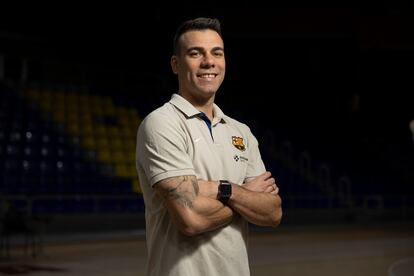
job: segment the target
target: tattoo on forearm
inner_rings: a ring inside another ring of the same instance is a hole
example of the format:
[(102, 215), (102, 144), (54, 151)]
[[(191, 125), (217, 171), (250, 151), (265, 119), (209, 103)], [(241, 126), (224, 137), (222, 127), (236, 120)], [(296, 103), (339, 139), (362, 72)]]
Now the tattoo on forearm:
[[(199, 188), (197, 180), (193, 177), (184, 176), (177, 178), (166, 181), (171, 182), (176, 182), (172, 183), (172, 187), (167, 190), (166, 196), (171, 200), (175, 200), (179, 203), (186, 207), (193, 208), (193, 203), (194, 199), (198, 196), (199, 192)], [(191, 180), (191, 186), (187, 185), (182, 185), (187, 182)]]

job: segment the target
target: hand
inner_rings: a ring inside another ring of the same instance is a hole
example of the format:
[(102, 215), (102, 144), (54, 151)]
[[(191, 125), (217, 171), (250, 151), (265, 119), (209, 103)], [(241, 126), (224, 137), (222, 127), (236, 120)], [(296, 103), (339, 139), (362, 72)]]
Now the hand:
[(265, 172), (252, 180), (244, 184), (243, 187), (251, 191), (258, 192), (262, 192), (269, 193), (275, 195), (279, 194), (279, 189), (276, 184), (275, 180), (272, 176), (270, 172)]

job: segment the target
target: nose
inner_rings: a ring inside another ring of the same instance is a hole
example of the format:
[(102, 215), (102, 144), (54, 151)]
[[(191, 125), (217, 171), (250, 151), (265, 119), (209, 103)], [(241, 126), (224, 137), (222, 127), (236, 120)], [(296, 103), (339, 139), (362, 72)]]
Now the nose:
[(213, 56), (207, 53), (208, 54), (205, 54), (202, 60), (201, 67), (206, 68), (214, 67), (214, 60)]

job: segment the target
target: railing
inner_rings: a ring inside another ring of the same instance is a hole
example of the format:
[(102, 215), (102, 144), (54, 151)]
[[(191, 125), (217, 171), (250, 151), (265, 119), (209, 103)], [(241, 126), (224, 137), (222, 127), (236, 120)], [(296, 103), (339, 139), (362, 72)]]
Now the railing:
[(385, 196), (383, 195), (356, 195), (352, 196), (353, 205), (351, 205), (343, 202), (342, 196), (328, 195), (282, 195), (283, 209), (291, 214), (305, 213), (312, 217), (317, 217), (319, 213), (329, 214), (339, 220), (388, 220), (411, 220), (414, 216), (414, 195)]
[(58, 215), (71, 214), (93, 214), (112, 213), (116, 214), (135, 213), (144, 213), (144, 205), (142, 195), (138, 194), (124, 195), (59, 195), (35, 195), (31, 196), (25, 195), (12, 195), (0, 197), (0, 201), (13, 204), (15, 207), (24, 212), (29, 216), (37, 214), (54, 214)]

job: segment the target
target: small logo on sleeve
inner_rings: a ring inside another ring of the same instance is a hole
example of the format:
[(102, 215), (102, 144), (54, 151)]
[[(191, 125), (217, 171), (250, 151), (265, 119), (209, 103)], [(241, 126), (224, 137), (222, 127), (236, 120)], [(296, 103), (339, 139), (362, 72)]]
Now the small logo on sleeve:
[(245, 151), (246, 147), (245, 148), (244, 142), (242, 137), (232, 136), (232, 143), (235, 147), (241, 151)]

